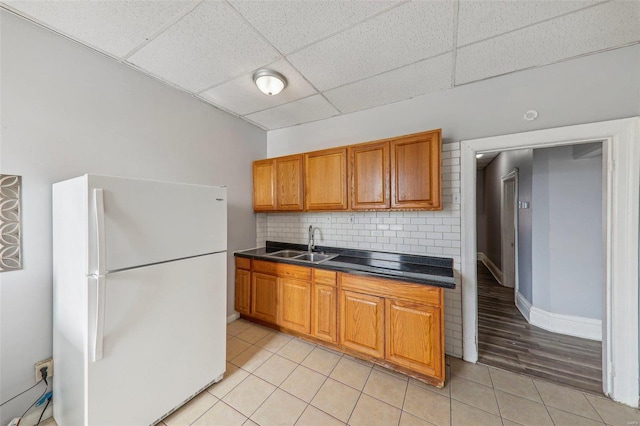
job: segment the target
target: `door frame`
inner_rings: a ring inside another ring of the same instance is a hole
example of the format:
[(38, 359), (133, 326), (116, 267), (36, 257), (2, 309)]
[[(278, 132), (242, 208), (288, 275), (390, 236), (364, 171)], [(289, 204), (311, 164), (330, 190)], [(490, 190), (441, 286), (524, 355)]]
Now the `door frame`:
[(518, 263), (519, 255), (518, 247), (519, 237), (519, 230), (518, 205), (519, 193), (518, 168), (514, 168), (508, 173), (501, 177), (501, 259), (501, 263), (503, 266), (502, 285), (505, 286), (504, 271), (506, 247), (505, 234), (505, 208), (506, 204), (505, 199), (506, 194), (505, 187), (507, 182), (514, 181), (513, 219), (513, 223), (511, 224), (514, 228), (514, 274), (513, 278), (514, 292), (514, 300), (519, 288), (519, 267)]
[(477, 255), (476, 214), (476, 153), (531, 148), (544, 148), (590, 142), (603, 141), (603, 179), (606, 183), (606, 214), (603, 219), (606, 234), (605, 243), (605, 309), (603, 321), (603, 392), (614, 400), (638, 408), (639, 396), (638, 276), (638, 257), (640, 194), (640, 117), (585, 124), (463, 141), (461, 143), (461, 242), (463, 249), (461, 253), (462, 306), (463, 314), (463, 360), (476, 363), (478, 358), (477, 333), (477, 282), (476, 259)]

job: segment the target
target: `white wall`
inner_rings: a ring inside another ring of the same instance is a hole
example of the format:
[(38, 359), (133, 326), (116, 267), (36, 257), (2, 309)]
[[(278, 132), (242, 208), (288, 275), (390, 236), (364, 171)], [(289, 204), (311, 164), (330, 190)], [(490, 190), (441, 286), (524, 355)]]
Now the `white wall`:
[[(502, 269), (501, 260), (502, 251), (501, 242), (501, 194), (502, 182), (501, 178), (515, 168), (518, 168), (518, 201), (529, 202), (532, 206), (532, 167), (533, 149), (524, 149), (522, 150), (506, 151), (499, 154), (484, 170), (484, 197), (485, 211), (484, 216), (486, 229), (484, 233), (485, 241), (480, 240), (482, 234), (478, 231), (478, 246), (482, 245), (485, 249), (485, 254), (498, 268)], [(532, 228), (532, 208), (527, 209), (517, 209), (518, 219), (518, 275), (519, 291), (530, 303), (532, 299), (532, 284), (531, 280), (532, 260), (531, 250)], [(480, 202), (478, 193), (476, 202)]]
[(604, 285), (602, 205), (602, 156), (574, 160), (572, 146), (561, 147), (534, 150), (533, 159), (533, 306), (548, 312), (600, 320), (602, 316)]
[[(251, 207), (251, 161), (266, 157), (266, 132), (91, 50), (16, 17), (8, 12), (0, 11), (1, 50), (0, 79), (0, 173), (23, 175), (23, 240), (24, 270), (0, 274), (0, 400), (5, 400), (34, 383), (34, 363), (52, 355), (51, 183), (86, 173), (102, 174), (204, 184), (227, 184), (229, 191), (229, 251), (251, 247), (256, 241), (255, 217)], [(39, 393), (37, 388), (1, 409), (0, 424), (6, 425), (11, 417), (20, 415)], [(229, 263), (228, 312), (233, 312), (233, 260), (230, 254)]]

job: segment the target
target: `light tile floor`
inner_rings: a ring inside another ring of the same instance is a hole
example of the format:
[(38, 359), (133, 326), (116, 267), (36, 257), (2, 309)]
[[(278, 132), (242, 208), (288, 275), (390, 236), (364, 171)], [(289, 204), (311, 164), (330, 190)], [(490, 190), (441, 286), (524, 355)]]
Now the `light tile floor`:
[(614, 402), (608, 399), (513, 373), (448, 357), (446, 388), (438, 389), (403, 375), (243, 320), (236, 320), (227, 327), (227, 369), (224, 379), (211, 387), (164, 420), (163, 425), (219, 425), (223, 426), (246, 425), (293, 425), (326, 426), (347, 424), (357, 426), (491, 425), (503, 426), (526, 425), (640, 425), (640, 411)]
[(228, 325), (227, 346), (228, 362), (225, 378), (163, 421), (167, 425), (311, 425), (440, 425), (625, 425), (640, 425), (640, 411), (615, 403), (608, 399), (524, 376), (481, 365), (468, 363), (448, 357), (446, 388), (438, 389), (403, 375), (240, 319)]

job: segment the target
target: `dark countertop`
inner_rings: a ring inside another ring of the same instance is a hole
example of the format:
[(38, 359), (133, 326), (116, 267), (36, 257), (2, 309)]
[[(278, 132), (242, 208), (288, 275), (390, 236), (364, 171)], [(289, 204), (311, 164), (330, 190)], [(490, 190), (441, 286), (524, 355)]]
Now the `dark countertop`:
[(267, 256), (267, 254), (285, 249), (307, 251), (306, 245), (267, 241), (266, 247), (234, 252), (235, 256), (310, 267), (398, 280), (452, 289), (455, 288), (453, 268), (453, 259), (445, 258), (363, 250), (316, 246), (313, 251), (339, 255), (335, 258), (319, 263), (305, 262), (282, 258)]

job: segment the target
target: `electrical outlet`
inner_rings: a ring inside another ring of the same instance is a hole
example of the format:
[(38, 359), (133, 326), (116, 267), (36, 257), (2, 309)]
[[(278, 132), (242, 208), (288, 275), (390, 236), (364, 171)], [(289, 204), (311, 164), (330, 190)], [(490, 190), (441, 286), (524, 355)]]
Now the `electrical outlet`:
[(52, 358), (50, 358), (39, 362), (35, 364), (35, 371), (36, 381), (38, 381), (42, 380), (42, 377), (41, 370), (44, 367), (48, 368), (47, 369), (47, 377), (49, 377), (53, 376), (53, 362)]

